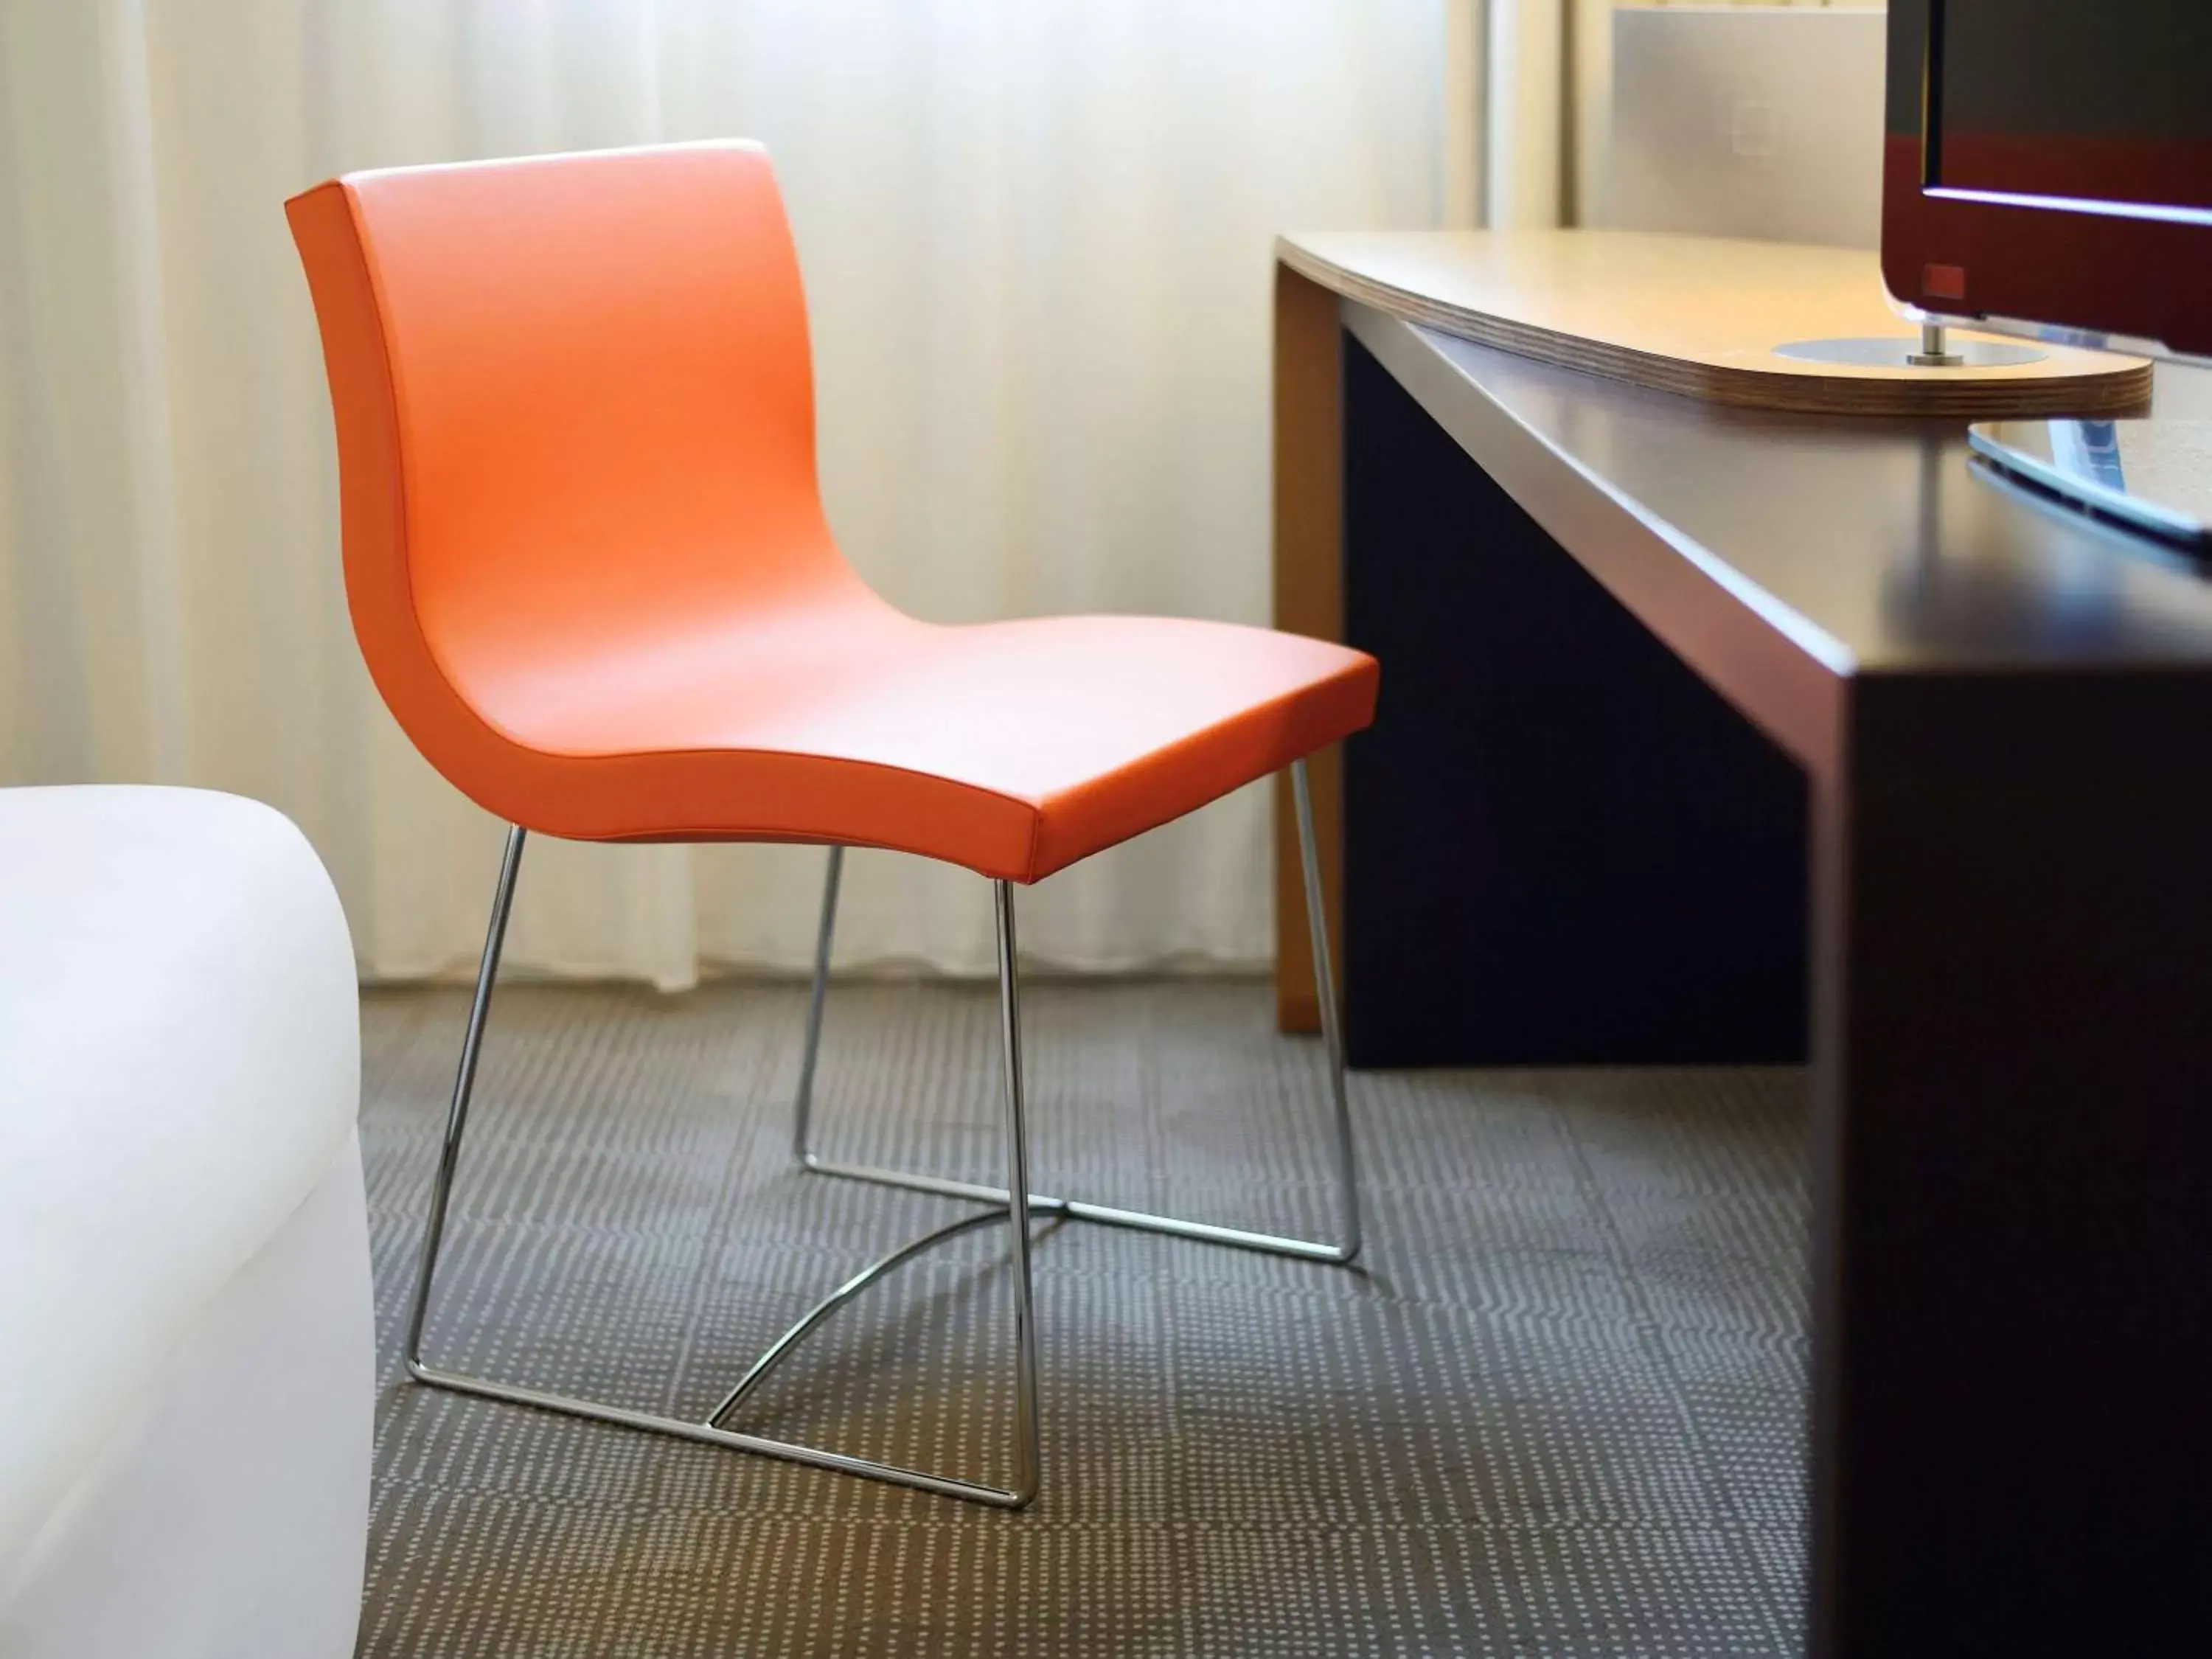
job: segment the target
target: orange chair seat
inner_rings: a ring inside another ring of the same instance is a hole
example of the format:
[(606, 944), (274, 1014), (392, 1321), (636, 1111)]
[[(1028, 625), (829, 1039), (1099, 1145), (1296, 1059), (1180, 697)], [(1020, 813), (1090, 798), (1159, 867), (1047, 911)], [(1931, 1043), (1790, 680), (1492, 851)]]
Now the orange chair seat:
[(907, 617), (867, 588), (836, 547), (817, 493), (810, 347), (796, 257), (768, 156), (755, 144), (715, 143), (354, 174), (295, 197), (287, 208), (315, 295), (338, 429), (347, 596), (366, 661), (393, 714), (434, 767), (481, 805), (525, 829), (592, 840), (782, 839), (879, 846), (957, 862), (997, 878), (1029, 882), (1204, 804), (1367, 725), (1379, 672), (1365, 654), (1308, 638), (1206, 622), (1105, 616), (940, 627)]
[(918, 622), (867, 596), (799, 611), (739, 614), (686, 636), (564, 665), (540, 683), (475, 687), (472, 700), (525, 754), (514, 757), (533, 805), (518, 822), (584, 839), (792, 839), (889, 848), (963, 864), (993, 877), (1031, 882), (1115, 842), (1168, 821), (1364, 726), (1371, 717), (1377, 672), (1370, 657), (1327, 642), (1237, 625), (1169, 618), (1097, 615), (947, 627)]

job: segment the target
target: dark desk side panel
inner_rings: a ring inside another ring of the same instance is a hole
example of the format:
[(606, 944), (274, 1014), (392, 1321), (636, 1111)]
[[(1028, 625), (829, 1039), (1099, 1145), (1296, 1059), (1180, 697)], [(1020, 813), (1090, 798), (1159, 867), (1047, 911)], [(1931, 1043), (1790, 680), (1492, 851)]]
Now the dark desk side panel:
[(2154, 672), (1863, 683), (1854, 698), (1850, 787), (1832, 884), (1839, 980), (1820, 1075), (1815, 1285), (1816, 1655), (1843, 1659), (2039, 1659), (2212, 1653), (2212, 778), (2201, 735), (2212, 730), (2212, 676)]
[(1346, 750), (1346, 957), (1349, 1057), (1356, 1066), (1797, 1061), (1806, 1049), (1807, 786), (1798, 768), (1638, 623), (1479, 468), (1356, 340), (1346, 337), (1345, 582), (1346, 637), (1383, 663), (1379, 717)]

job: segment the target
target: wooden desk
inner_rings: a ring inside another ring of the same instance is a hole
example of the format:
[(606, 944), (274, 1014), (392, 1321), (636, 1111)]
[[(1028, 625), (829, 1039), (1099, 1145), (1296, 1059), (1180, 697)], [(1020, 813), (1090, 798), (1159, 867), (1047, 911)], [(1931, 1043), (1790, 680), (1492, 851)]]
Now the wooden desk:
[[(2212, 1630), (2212, 582), (2173, 558), (2039, 505), (1970, 466), (1960, 423), (1746, 412), (1624, 385), (1434, 332), (1339, 295), (1285, 265), (1278, 270), (1277, 454), (1279, 620), (1376, 650), (1384, 665), (1378, 724), (1322, 772), (1356, 1065), (1811, 1060), (1814, 1102), (1811, 1449), (1813, 1652), (1867, 1656), (2181, 1652)], [(1285, 1024), (1309, 1016), (1311, 990), (1285, 954)], [(1303, 937), (1296, 886), (1283, 892), (1284, 938)]]

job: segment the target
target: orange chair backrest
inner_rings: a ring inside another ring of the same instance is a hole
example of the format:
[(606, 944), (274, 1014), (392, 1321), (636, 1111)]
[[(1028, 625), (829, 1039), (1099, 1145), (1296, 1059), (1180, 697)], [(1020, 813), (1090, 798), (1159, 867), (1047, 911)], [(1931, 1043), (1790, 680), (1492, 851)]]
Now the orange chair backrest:
[(599, 657), (672, 652), (708, 618), (857, 586), (830, 538), (817, 492), (810, 347), (796, 256), (769, 158), (758, 146), (735, 142), (356, 173), (301, 194), (286, 206), (317, 305), (338, 433), (347, 588), (356, 629), (378, 688), (425, 755), (464, 788), (562, 676)]

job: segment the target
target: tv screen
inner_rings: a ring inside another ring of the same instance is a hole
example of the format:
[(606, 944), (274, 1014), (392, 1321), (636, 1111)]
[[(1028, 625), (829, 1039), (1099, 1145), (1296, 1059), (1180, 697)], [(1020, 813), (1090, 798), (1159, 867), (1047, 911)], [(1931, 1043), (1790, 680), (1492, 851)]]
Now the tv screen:
[(2212, 0), (1942, 0), (1937, 19), (1929, 183), (1942, 189), (2069, 200), (2212, 216)]
[(2212, 0), (1889, 0), (1881, 266), (1892, 295), (1927, 313), (2150, 343), (2184, 355), (2212, 356)]

